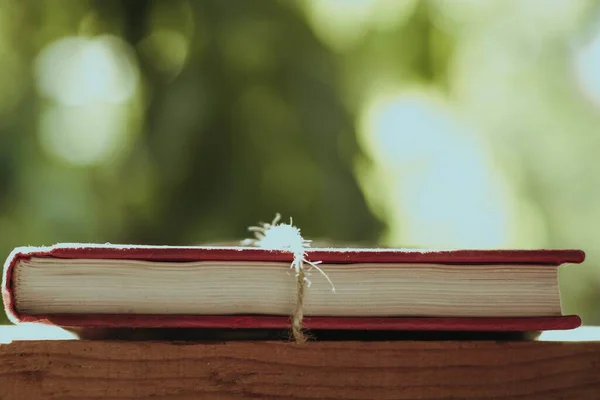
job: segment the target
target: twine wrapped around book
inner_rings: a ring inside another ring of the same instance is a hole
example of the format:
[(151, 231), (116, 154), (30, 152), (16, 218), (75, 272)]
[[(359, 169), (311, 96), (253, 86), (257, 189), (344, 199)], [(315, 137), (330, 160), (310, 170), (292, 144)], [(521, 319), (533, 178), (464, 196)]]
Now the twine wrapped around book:
[[(300, 232), (300, 229), (294, 226), (290, 217), (290, 224), (279, 223), (281, 218), (280, 214), (276, 214), (274, 220), (270, 223), (260, 223), (260, 226), (254, 226), (247, 228), (255, 234), (255, 239), (247, 239), (242, 243), (245, 245), (254, 245), (265, 249), (287, 251), (293, 255), (293, 260), (289, 268), (295, 269), (296, 285), (296, 302), (292, 317), (292, 335), (297, 343), (302, 343), (307, 340), (303, 328), (304, 308), (304, 301), (306, 289), (310, 287), (311, 283), (307, 276), (313, 268), (317, 269), (327, 280), (330, 284), (334, 293), (335, 288), (329, 277), (318, 265), (320, 261), (313, 262), (306, 258), (306, 248), (310, 247), (311, 241), (303, 238)], [(309, 269), (305, 271), (304, 264), (310, 265)]]

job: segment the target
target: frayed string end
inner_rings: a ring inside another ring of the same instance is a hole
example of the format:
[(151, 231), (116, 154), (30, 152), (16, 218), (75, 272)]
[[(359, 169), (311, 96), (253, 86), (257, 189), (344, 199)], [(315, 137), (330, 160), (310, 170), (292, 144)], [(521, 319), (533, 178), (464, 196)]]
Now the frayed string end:
[[(300, 229), (294, 226), (290, 217), (290, 224), (280, 223), (281, 214), (277, 214), (271, 223), (262, 223), (258, 226), (253, 226), (248, 228), (249, 232), (254, 232), (255, 238), (251, 239), (247, 239), (242, 242), (243, 245), (252, 245), (267, 249), (274, 250), (289, 251), (293, 256), (293, 260), (289, 268), (295, 269), (296, 284), (297, 288), (295, 309), (292, 315), (292, 333), (294, 338), (297, 343), (304, 343), (307, 339), (303, 329), (303, 324), (304, 312), (303, 308), (306, 289), (310, 287), (311, 283), (307, 276), (313, 268), (326, 278), (335, 294), (335, 288), (332, 281), (327, 275), (318, 265), (320, 261), (311, 261), (306, 258), (306, 248), (310, 247), (311, 241), (303, 238), (300, 232)], [(304, 263), (308, 264), (310, 267), (306, 272), (304, 268)]]

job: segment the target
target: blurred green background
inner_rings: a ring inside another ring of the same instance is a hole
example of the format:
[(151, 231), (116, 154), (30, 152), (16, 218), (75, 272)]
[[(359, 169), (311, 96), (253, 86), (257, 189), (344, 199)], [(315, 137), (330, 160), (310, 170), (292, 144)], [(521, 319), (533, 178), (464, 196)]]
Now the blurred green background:
[(246, 227), (272, 218), (276, 212), (292, 217), (307, 238), (366, 245), (453, 248), (581, 248), (588, 254), (584, 266), (564, 268), (560, 276), (566, 313), (579, 313), (586, 324), (600, 324), (600, 1), (585, 0), (336, 0), (70, 1), (0, 0), (0, 253), (6, 255), (17, 245), (50, 245), (59, 242), (102, 242), (182, 245), (237, 241), (247, 236)]

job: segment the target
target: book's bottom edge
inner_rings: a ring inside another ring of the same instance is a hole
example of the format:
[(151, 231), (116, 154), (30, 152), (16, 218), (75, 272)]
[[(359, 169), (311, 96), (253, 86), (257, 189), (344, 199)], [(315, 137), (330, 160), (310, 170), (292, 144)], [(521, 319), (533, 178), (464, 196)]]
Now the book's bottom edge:
[[(302, 324), (308, 330), (380, 330), (403, 331), (469, 331), (492, 332), (520, 332), (575, 329), (581, 326), (582, 321), (578, 315), (568, 315), (564, 316), (532, 317), (337, 317), (305, 317)], [(34, 322), (66, 327), (101, 328), (196, 328), (219, 329), (287, 329), (292, 325), (289, 317), (279, 316), (245, 315), (208, 316), (188, 315), (138, 315), (120, 314), (116, 315), (96, 314), (58, 314), (56, 315), (21, 315), (18, 322)]]

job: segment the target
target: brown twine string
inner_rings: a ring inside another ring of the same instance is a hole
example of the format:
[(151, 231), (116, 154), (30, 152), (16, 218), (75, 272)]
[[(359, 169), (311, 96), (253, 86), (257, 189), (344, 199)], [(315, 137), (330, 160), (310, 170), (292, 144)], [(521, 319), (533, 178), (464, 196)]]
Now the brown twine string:
[(303, 326), (302, 326), (304, 314), (303, 313), (303, 307), (306, 284), (304, 270), (302, 265), (302, 261), (298, 261), (300, 262), (300, 267), (297, 276), (297, 284), (296, 303), (292, 318), (292, 333), (296, 343), (304, 343), (307, 339), (303, 331)]
[[(247, 245), (252, 244), (261, 247), (272, 250), (274, 249), (288, 251), (295, 257), (291, 266), (295, 268), (297, 281), (296, 301), (295, 308), (291, 317), (292, 333), (293, 337), (297, 343), (305, 343), (308, 339), (303, 329), (304, 309), (303, 311), (305, 292), (308, 286), (305, 272), (303, 268), (304, 258), (305, 254), (303, 249), (309, 246), (310, 241), (304, 240), (300, 234), (300, 230), (292, 225), (291, 217), (289, 224), (277, 224), (281, 216), (277, 213), (275, 219), (269, 224), (262, 223), (258, 226), (250, 227), (249, 230), (254, 232), (256, 239), (246, 239), (241, 243)], [(308, 262), (313, 267), (323, 274), (327, 280), (331, 283), (333, 291), (335, 292), (335, 288), (326, 274), (315, 264)]]

